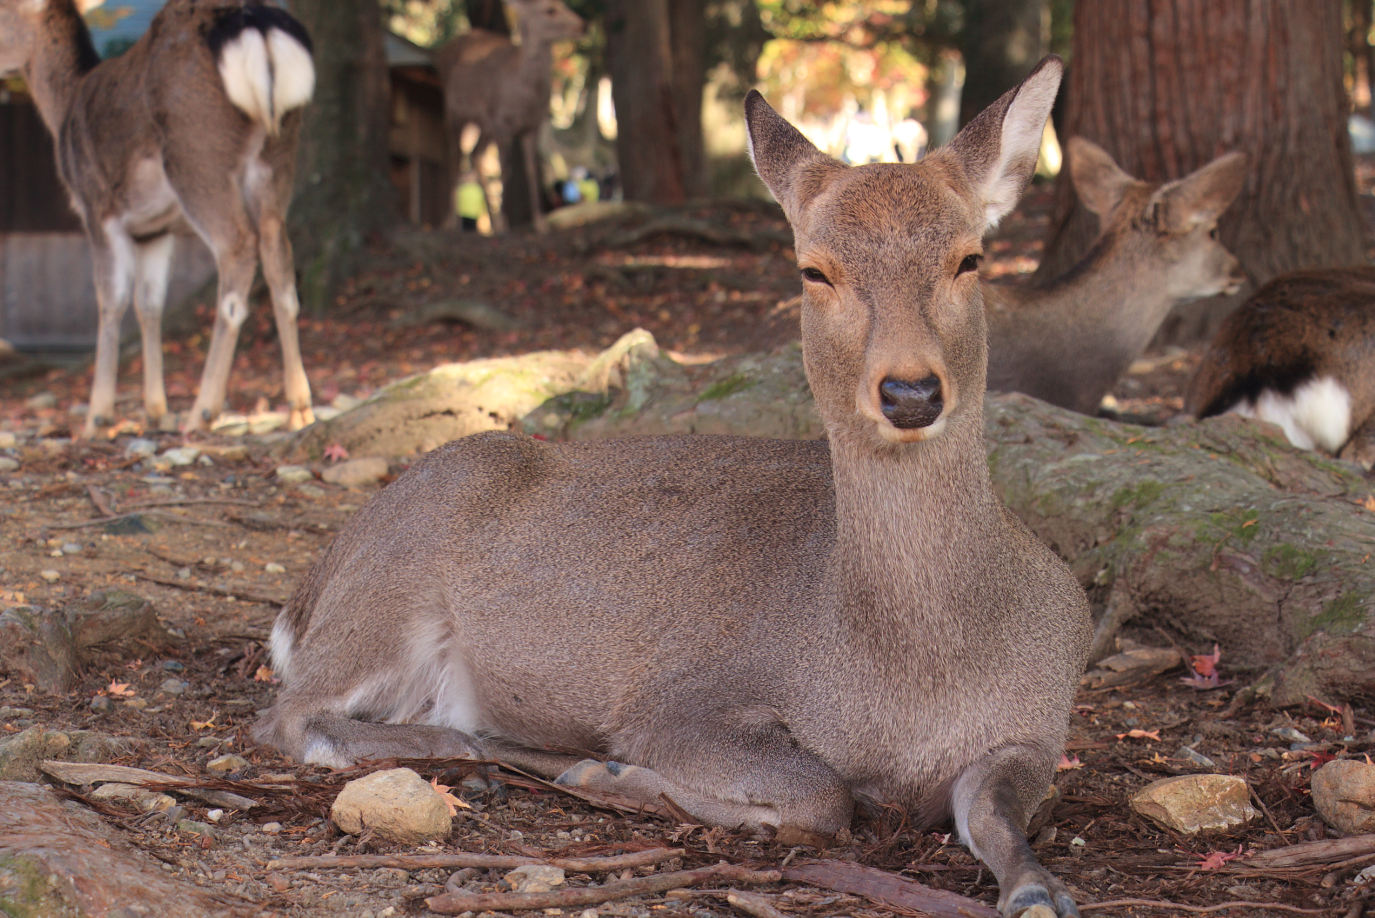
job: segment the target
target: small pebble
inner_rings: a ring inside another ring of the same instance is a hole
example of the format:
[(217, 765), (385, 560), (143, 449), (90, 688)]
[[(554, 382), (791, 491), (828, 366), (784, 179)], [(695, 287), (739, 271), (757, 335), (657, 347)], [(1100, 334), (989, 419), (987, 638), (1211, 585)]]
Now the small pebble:
[(12, 458), (4, 457), (0, 457), (0, 472), (12, 472), (17, 471), (20, 467), (20, 463)]
[(164, 451), (158, 458), (173, 467), (178, 467), (192, 464), (201, 454), (199, 449), (192, 447), (179, 447)]
[(213, 823), (218, 823), (225, 813), (222, 809), (217, 808), (207, 811), (206, 815), (206, 819)]
[(60, 579), (61, 575), (57, 570), (50, 569), (46, 569), (39, 572), (39, 577), (48, 582), (54, 582)]
[(62, 553), (67, 554), (79, 554), (82, 550), (82, 546), (78, 543), (64, 543), (61, 548)]
[(0, 431), (0, 449), (15, 449), (18, 445), (18, 438), (16, 434), (10, 431)]
[(44, 391), (27, 398), (24, 402), (25, 407), (31, 410), (43, 410), (56, 407), (57, 403), (57, 398), (52, 392)]
[(113, 701), (107, 696), (99, 695), (91, 699), (90, 708), (93, 713), (101, 714), (110, 712), (113, 707)]
[(179, 661), (173, 660), (165, 660), (161, 665), (163, 670), (171, 672), (183, 672), (185, 669), (185, 665)]
[(207, 770), (221, 774), (236, 772), (247, 768), (249, 764), (245, 758), (231, 754), (227, 754), (212, 760), (206, 764)]
[(149, 703), (146, 699), (140, 698), (133, 698), (125, 701), (124, 704), (127, 707), (135, 710), (142, 711), (149, 707)]
[(1287, 726), (1273, 728), (1270, 732), (1274, 735), (1290, 741), (1292, 743), (1312, 743), (1311, 738), (1294, 728)]
[(155, 455), (157, 450), (157, 442), (147, 439), (137, 438), (130, 441), (126, 446), (125, 451), (126, 455), (146, 458)]
[(300, 483), (310, 481), (315, 477), (309, 468), (299, 465), (285, 465), (275, 468), (275, 476), (284, 483)]
[(284, 566), (275, 562), (268, 562), (265, 566), (266, 573), (273, 574), (280, 574), (285, 573), (286, 570)]
[(159, 687), (159, 691), (165, 694), (172, 695), (180, 695), (184, 693), (190, 684), (185, 681), (177, 678), (168, 678), (161, 683)]
[(275, 835), (279, 834), (284, 830), (281, 823), (273, 821), (265, 824), (261, 826), (261, 830), (264, 834), (271, 835)]

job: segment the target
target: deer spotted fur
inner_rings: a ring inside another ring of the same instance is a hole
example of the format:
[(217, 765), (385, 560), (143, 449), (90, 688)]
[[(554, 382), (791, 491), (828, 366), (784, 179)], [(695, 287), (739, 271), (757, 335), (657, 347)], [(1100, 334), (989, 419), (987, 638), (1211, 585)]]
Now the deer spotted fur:
[(1238, 260), (1217, 240), (1217, 220), (1241, 190), (1246, 168), (1245, 154), (1229, 153), (1181, 179), (1160, 185), (1139, 181), (1124, 173), (1104, 150), (1077, 136), (1068, 142), (1068, 165), (1079, 199), (1100, 218), (1101, 233), (1083, 260), (1062, 276), (1043, 286), (990, 283), (985, 286), (989, 328), (989, 389), (1020, 392), (1089, 415), (1145, 348), (1174, 305), (1198, 298), (1238, 291), (1246, 279)]
[(215, 255), (219, 278), (216, 319), (198, 395), (185, 425), (189, 430), (204, 426), (222, 411), (235, 347), (259, 258), (270, 290), (282, 350), (291, 428), (313, 421), (309, 386), (300, 357), (296, 320), (298, 305), (291, 248), (285, 232), (301, 113), (315, 86), (310, 41), (304, 29), (282, 9), (257, 0), (172, 0), (156, 15), (144, 36), (119, 57), (101, 63), (73, 0), (0, 0), (0, 74), (18, 70), (23, 76), (56, 143), (59, 172), (90, 239), (99, 312), (96, 366), (84, 437), (113, 422), (121, 320), (132, 300), (138, 318), (143, 344), (145, 410), (154, 428), (168, 411), (162, 373), (161, 322), (173, 249), (173, 228), (185, 219)]
[(849, 824), (855, 804), (900, 807), (918, 828), (950, 820), (999, 879), (1003, 915), (1037, 918), (1078, 915), (1067, 889), (1036, 863), (1023, 832), (1054, 774), (1089, 639), (1087, 600), (1065, 565), (1013, 518), (992, 491), (984, 448), (985, 325), (976, 268), (984, 230), (1013, 205), (1029, 177), (1063, 65), (1051, 57), (943, 148), (916, 164), (847, 166), (822, 154), (754, 92), (745, 101), (754, 163), (793, 225), (804, 290), (802, 333), (806, 371), (828, 433), (826, 443), (687, 436), (559, 445), (508, 434), (479, 435), (448, 444), (419, 461), (351, 520), (300, 585), (274, 626), (271, 653), (285, 685), (254, 734), (295, 759), (336, 765), (386, 756), (489, 755), (580, 785), (648, 801), (666, 794), (695, 819), (714, 824), (774, 829), (785, 839), (832, 835)]
[(1295, 271), (1267, 282), (1223, 322), (1190, 382), (1185, 409), (1200, 419), (1230, 412), (1276, 423), (1296, 447), (1322, 450), (1360, 463), (1368, 469), (1375, 463), (1375, 267), (1357, 266), (1337, 269)]

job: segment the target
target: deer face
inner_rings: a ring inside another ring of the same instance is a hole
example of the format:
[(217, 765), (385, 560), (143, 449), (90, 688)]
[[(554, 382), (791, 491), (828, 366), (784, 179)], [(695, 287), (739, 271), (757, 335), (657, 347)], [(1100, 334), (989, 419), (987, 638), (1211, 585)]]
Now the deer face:
[(518, 12), (522, 33), (529, 37), (546, 41), (570, 40), (581, 38), (585, 30), (585, 22), (560, 0), (512, 0)]
[(28, 65), (37, 37), (37, 22), (47, 6), (46, 0), (0, 0), (0, 76), (16, 73)]

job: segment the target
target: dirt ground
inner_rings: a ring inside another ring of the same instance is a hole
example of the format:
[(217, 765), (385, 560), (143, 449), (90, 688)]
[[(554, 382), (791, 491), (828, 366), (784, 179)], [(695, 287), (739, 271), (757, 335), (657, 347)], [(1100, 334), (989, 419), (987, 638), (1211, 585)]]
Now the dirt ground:
[[(276, 434), (183, 436), (143, 429), (137, 355), (121, 367), (119, 409), (125, 420), (113, 440), (74, 442), (90, 368), (45, 370), (0, 380), (0, 431), (18, 436), (0, 455), (18, 460), (18, 470), (0, 473), (0, 609), (23, 603), (56, 608), (100, 590), (120, 589), (145, 596), (180, 639), (172, 652), (89, 671), (69, 695), (48, 695), (0, 672), (0, 738), (31, 726), (102, 731), (130, 741), (129, 765), (203, 779), (208, 761), (231, 752), (247, 760), (228, 780), (250, 783), (263, 808), (211, 817), (209, 807), (187, 800), (174, 815), (142, 815), (116, 804), (87, 802), (177, 877), (242, 898), (263, 914), (379, 916), (426, 913), (424, 898), (441, 892), (454, 870), (443, 869), (268, 870), (272, 858), (311, 854), (404, 853), (396, 844), (338, 834), (326, 819), (333, 794), (352, 774), (300, 767), (252, 744), (247, 731), (274, 691), (263, 670), (265, 638), (278, 608), (335, 532), (380, 486), (348, 489), (318, 480), (282, 485), (267, 450)], [(1234, 915), (1359, 915), (1375, 891), (1351, 879), (1374, 859), (1263, 871), (1247, 866), (1246, 854), (1330, 836), (1308, 799), (1311, 770), (1335, 756), (1359, 757), (1375, 748), (1375, 711), (1275, 710), (1239, 701), (1222, 647), (1220, 689), (1201, 690), (1182, 683), (1183, 668), (1126, 688), (1081, 692), (1057, 797), (1033, 821), (1034, 849), (1043, 863), (1073, 889), (1086, 914), (1161, 916), (1210, 911)], [(363, 397), (384, 383), (441, 363), (548, 348), (602, 349), (631, 327), (645, 327), (672, 353), (691, 362), (776, 345), (793, 333), (778, 317), (798, 286), (780, 217), (756, 206), (721, 206), (680, 213), (768, 240), (753, 248), (665, 234), (620, 245), (585, 230), (497, 239), (416, 230), (379, 243), (328, 314), (303, 318), (301, 338), (318, 406)], [(729, 861), (762, 868), (819, 857), (855, 860), (994, 905), (997, 889), (988, 871), (944, 832), (916, 834), (866, 819), (825, 853), (609, 810), (519, 780), (487, 789), (461, 783), (472, 768), (448, 761), (418, 767), (468, 799), (448, 843), (426, 849), (570, 857), (679, 845), (688, 853), (660, 870)], [(1203, 837), (1175, 836), (1131, 812), (1125, 800), (1155, 778), (1207, 771), (1246, 777), (1264, 816), (1242, 829)], [(251, 418), (280, 405), (283, 387), (269, 311), (261, 301), (241, 336), (229, 409)], [(1152, 353), (1114, 393), (1124, 411), (1162, 418), (1177, 410), (1196, 352)], [(989, 247), (993, 274), (1033, 269), (1050, 197), (1039, 187)], [(793, 881), (760, 889), (778, 913), (801, 916), (913, 914)], [(592, 908), (601, 916), (705, 916), (740, 914), (716, 886), (687, 894), (642, 896)], [(167, 341), (168, 392), (174, 411), (189, 408), (206, 342), (195, 321)], [(514, 319), (514, 330), (494, 332), (427, 315), (424, 307), (458, 301), (486, 303)], [(193, 464), (162, 469), (125, 451), (135, 436), (204, 450)], [(470, 889), (493, 889), (502, 871), (466, 871), (453, 882)], [(1148, 636), (1155, 645), (1171, 645), (1164, 632)], [(1216, 762), (1201, 766), (1183, 746)], [(1187, 657), (1213, 648), (1181, 647)]]

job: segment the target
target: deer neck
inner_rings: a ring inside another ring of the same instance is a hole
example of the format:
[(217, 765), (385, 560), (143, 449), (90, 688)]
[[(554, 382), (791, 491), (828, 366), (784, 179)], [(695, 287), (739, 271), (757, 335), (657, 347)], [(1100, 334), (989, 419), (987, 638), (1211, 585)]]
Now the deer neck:
[(877, 450), (867, 445), (832, 439), (831, 448), (836, 501), (836, 544), (833, 562), (835, 598), (847, 627), (886, 641), (902, 641), (913, 633), (913, 624), (949, 630), (948, 607), (941, 599), (963, 589), (957, 572), (968, 572), (982, 545), (990, 544), (989, 533), (1002, 525), (1002, 514), (989, 478), (983, 432), (982, 410), (972, 412), (936, 440)]
[(62, 125), (71, 109), (80, 86), (86, 75), (100, 62), (86, 25), (70, 0), (50, 4), (44, 14), (43, 33), (34, 43), (35, 52), (23, 74), (41, 116), (54, 138), (59, 137)]
[(552, 40), (532, 33), (529, 29), (522, 28), (518, 67), (523, 85), (531, 87), (548, 87), (552, 81)]

